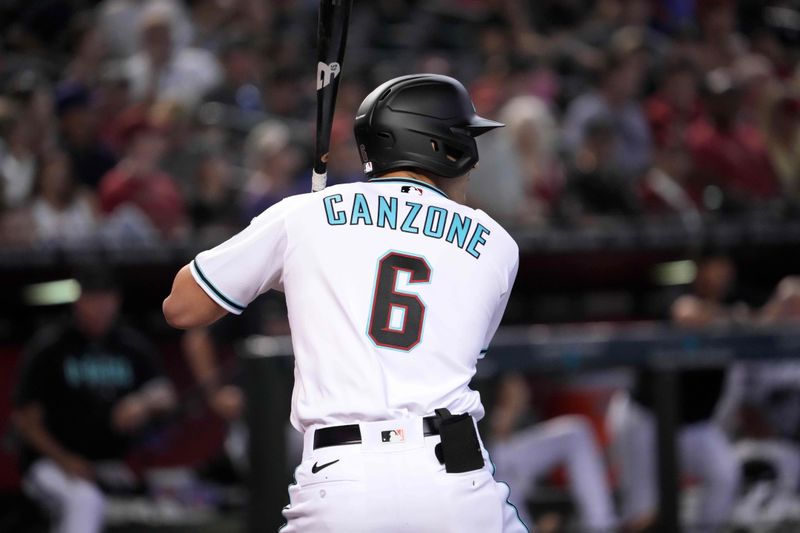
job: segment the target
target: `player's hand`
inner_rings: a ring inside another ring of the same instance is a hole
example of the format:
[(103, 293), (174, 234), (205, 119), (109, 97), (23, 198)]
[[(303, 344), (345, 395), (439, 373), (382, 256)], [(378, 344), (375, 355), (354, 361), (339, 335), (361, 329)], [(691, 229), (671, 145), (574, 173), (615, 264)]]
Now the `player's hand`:
[(113, 408), (112, 417), (112, 424), (115, 430), (121, 433), (129, 433), (134, 431), (141, 427), (146, 421), (149, 415), (147, 404), (143, 399), (133, 395), (128, 395), (120, 400)]
[(240, 388), (232, 385), (226, 385), (217, 389), (210, 394), (208, 401), (210, 407), (216, 414), (226, 420), (233, 420), (241, 417), (244, 406), (244, 400), (242, 392)]
[(68, 453), (56, 460), (57, 464), (71, 477), (76, 478), (82, 478), (88, 480), (92, 480), (94, 477), (94, 470), (90, 462), (80, 456)]

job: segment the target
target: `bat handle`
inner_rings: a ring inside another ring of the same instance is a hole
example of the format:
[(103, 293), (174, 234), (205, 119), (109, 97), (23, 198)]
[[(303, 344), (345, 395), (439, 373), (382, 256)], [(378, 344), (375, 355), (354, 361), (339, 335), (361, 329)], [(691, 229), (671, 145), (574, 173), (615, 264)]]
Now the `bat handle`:
[(318, 173), (314, 170), (312, 170), (312, 192), (317, 192), (322, 190), (326, 187), (327, 177), (327, 171), (322, 173)]

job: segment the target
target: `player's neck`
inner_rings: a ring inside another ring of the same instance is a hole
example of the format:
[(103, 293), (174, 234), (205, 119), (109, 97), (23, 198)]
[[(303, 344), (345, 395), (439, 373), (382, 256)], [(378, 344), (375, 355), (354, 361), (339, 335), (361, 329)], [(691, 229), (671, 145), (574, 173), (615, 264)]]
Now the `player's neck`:
[(462, 204), (466, 202), (466, 184), (468, 180), (468, 175), (456, 178), (432, 178), (424, 174), (408, 170), (396, 170), (383, 175), (386, 177), (400, 177), (412, 179), (435, 186), (441, 190), (451, 199)]

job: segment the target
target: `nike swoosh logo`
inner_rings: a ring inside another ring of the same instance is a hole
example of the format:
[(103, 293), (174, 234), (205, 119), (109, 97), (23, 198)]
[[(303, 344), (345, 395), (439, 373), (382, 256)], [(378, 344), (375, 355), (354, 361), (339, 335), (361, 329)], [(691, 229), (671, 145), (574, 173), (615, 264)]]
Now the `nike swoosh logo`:
[(318, 466), (316, 462), (315, 462), (311, 470), (314, 475), (323, 469), (336, 463), (340, 461), (338, 459)]

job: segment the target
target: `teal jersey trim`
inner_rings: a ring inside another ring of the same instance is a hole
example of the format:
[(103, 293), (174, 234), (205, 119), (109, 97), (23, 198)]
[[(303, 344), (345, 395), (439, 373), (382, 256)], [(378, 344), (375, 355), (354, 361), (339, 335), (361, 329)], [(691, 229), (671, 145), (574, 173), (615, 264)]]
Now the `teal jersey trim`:
[(244, 311), (246, 307), (225, 296), (220, 290), (215, 287), (202, 271), (197, 262), (194, 259), (192, 262), (195, 268), (195, 269), (205, 286), (224, 302), (231, 307), (239, 311)]
[(392, 182), (401, 183), (406, 183), (421, 186), (437, 193), (446, 198), (449, 197), (442, 190), (430, 184), (411, 178), (386, 176), (388, 177), (375, 178), (369, 179), (368, 182), (383, 183), (388, 183)]
[[(496, 482), (504, 484), (508, 489), (508, 495), (506, 499), (506, 503), (511, 506), (514, 510), (518, 520), (523, 526), (528, 533), (531, 533), (531, 531), (521, 518), (519, 514), (519, 511), (515, 505), (509, 501), (511, 491), (511, 487), (506, 482), (502, 481), (495, 480)], [(492, 466), (492, 476), (494, 476), (496, 469), (495, 465), (491, 459), (487, 449), (487, 456), (489, 456), (490, 463)]]

